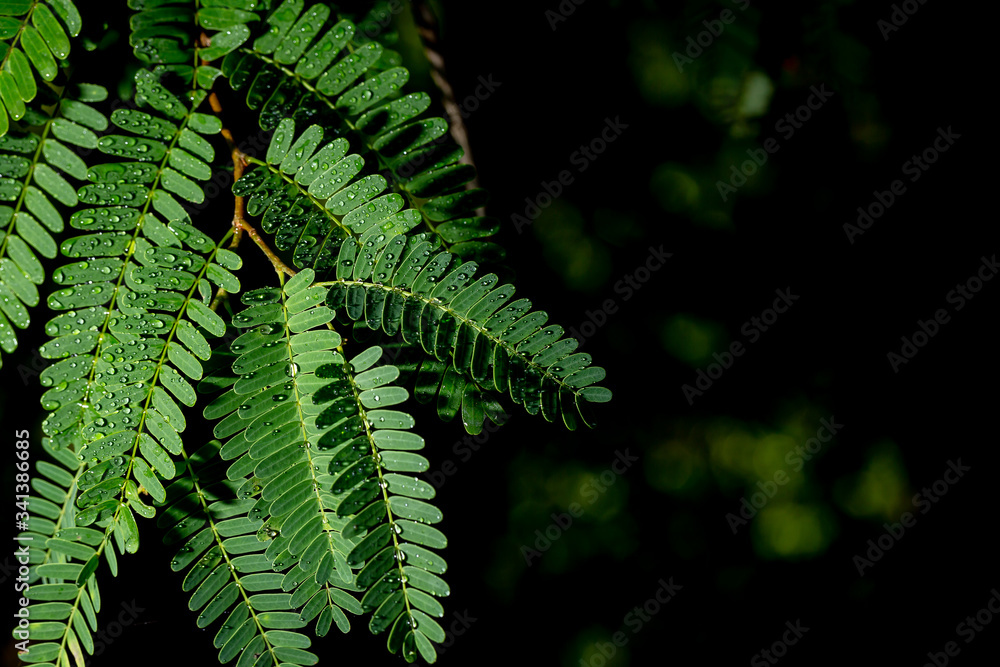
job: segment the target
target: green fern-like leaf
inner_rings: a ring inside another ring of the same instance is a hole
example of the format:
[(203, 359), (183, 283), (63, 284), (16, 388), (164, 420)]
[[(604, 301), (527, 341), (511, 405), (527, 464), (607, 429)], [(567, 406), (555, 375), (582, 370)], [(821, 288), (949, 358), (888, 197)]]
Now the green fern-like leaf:
[(78, 35), (82, 27), (81, 16), (71, 0), (9, 0), (0, 5), (0, 34), (3, 56), (0, 68), (0, 137), (8, 132), (11, 121), (20, 121), (29, 109), (27, 104), (34, 100), (40, 89), (34, 77), (36, 73), (46, 82), (54, 81), (59, 71), (59, 62), (69, 57), (71, 46), (70, 38)]
[[(391, 384), (400, 372), (392, 365), (376, 365), (383, 353), (379, 347), (370, 348), (347, 363), (339, 350), (341, 336), (324, 328), (334, 315), (323, 303), (327, 289), (310, 285), (315, 273), (307, 268), (280, 290), (257, 290), (243, 296), (251, 307), (234, 317), (235, 324), (251, 330), (234, 341), (236, 382), (204, 410), (207, 418), (222, 418), (214, 430), (217, 437), (231, 437), (220, 453), (223, 459), (236, 459), (227, 474), (231, 480), (245, 479), (238, 493), (240, 500), (259, 497), (247, 514), (260, 539), (271, 541), (252, 568), (268, 566), (284, 574), (282, 589), (289, 592), (288, 609), (301, 607), (300, 619), (316, 621), (316, 634), (323, 636), (334, 621), (345, 633), (350, 627), (344, 612), (375, 612), (369, 627), (376, 633), (391, 629), (390, 648), (413, 657), (418, 649), (431, 661), (435, 657), (428, 638), (443, 642), (444, 633), (427, 614), (442, 615), (441, 606), (419, 589), (414, 593), (402, 568), (407, 558), (424, 588), (440, 595), (448, 589), (433, 573), (443, 573), (445, 562), (424, 547), (445, 547), (445, 536), (427, 524), (439, 521), (441, 513), (423, 500), (434, 496), (434, 487), (406, 474), (427, 470), (427, 460), (412, 451), (422, 447), (423, 439), (407, 430), (414, 425), (408, 414), (391, 408), (407, 400), (407, 390)], [(344, 590), (364, 592), (361, 605)]]
[(405, 199), (397, 193), (383, 194), (388, 184), (380, 174), (366, 173), (365, 159), (356, 154), (348, 154), (349, 144), (342, 137), (324, 143), (322, 128), (313, 124), (295, 138), (293, 120), (285, 119), (279, 124), (270, 144), (265, 160), (250, 159), (252, 166), (234, 186), (234, 193), (248, 198), (247, 209), (251, 215), (261, 215), (263, 231), (274, 234), (277, 249), (291, 252), (295, 266), (314, 269), (321, 278), (335, 274), (341, 246), (348, 240), (354, 245), (370, 249), (379, 248), (388, 235), (408, 232), (419, 223), (419, 213), (411, 209), (403, 210)]
[[(436, 495), (433, 486), (412, 476), (430, 468), (427, 459), (415, 452), (422, 448), (425, 440), (409, 430), (415, 422), (407, 413), (391, 408), (407, 399), (407, 390), (391, 384), (400, 373), (393, 365), (375, 365), (382, 355), (382, 348), (372, 347), (354, 357), (349, 364), (342, 362), (319, 368), (316, 374), (334, 381), (322, 390), (323, 397), (334, 396), (336, 401), (316, 419), (322, 425), (324, 414), (329, 414), (327, 421), (337, 420), (333, 428), (320, 439), (319, 447), (334, 451), (329, 470), (334, 474), (333, 492), (347, 494), (337, 507), (337, 515), (349, 518), (342, 535), (357, 542), (348, 555), (348, 565), (362, 568), (357, 576), (357, 585), (366, 591), (361, 601), (364, 611), (373, 614), (368, 628), (375, 634), (388, 631), (388, 648), (392, 653), (400, 652), (411, 663), (419, 652), (428, 663), (437, 660), (432, 642), (444, 642), (446, 633), (431, 616), (443, 617), (444, 609), (432, 596), (447, 596), (450, 591), (439, 575), (448, 569), (444, 560), (429, 549), (442, 549), (448, 545), (445, 535), (430, 524), (441, 522), (442, 513), (427, 501)], [(341, 417), (356, 410), (356, 415)]]
[(109, 532), (78, 526), (75, 502), (79, 488), (92, 482), (92, 476), (64, 442), (46, 438), (42, 441), (44, 450), (53, 461), (39, 461), (35, 467), (39, 476), (33, 479), (31, 485), (35, 493), (24, 501), (30, 511), (28, 530), (19, 535), (20, 543), (28, 548), (30, 566), (26, 598), (33, 601), (27, 609), (31, 621), (27, 626), (27, 636), (14, 635), (20, 640), (30, 639), (29, 651), (20, 657), (24, 662), (33, 663), (59, 660), (59, 656), (71, 655), (82, 664), (85, 650), (89, 655), (95, 651), (92, 633), (98, 630), (96, 614), (100, 610), (101, 600), (95, 575), (102, 553), (116, 576), (117, 565), (112, 548), (108, 546)]
[(420, 118), (430, 105), (430, 98), (424, 93), (401, 94), (409, 75), (405, 67), (386, 67), (382, 45), (375, 41), (352, 41), (358, 33), (352, 22), (332, 19), (323, 4), (305, 9), (305, 2), (286, 0), (267, 21), (272, 29), (249, 46), (238, 49), (227, 56), (221, 68), (235, 89), (247, 89), (247, 105), (260, 111), (260, 125), (265, 129), (275, 129), (283, 119), (291, 117), (301, 124), (318, 120), (333, 127), (343, 126), (357, 144), (366, 147), (362, 157), (389, 177), (391, 188), (419, 212), (422, 228), (435, 234), (445, 249), (468, 259), (496, 261), (503, 257), (502, 248), (485, 240), (500, 228), (496, 220), (474, 216), (474, 211), (488, 201), (484, 189), (465, 189), (476, 173), (473, 167), (459, 162), (463, 151), (447, 139), (448, 123), (442, 118)]
[[(592, 386), (605, 378), (604, 368), (593, 366), (589, 353), (574, 353), (579, 343), (574, 337), (563, 338), (564, 330), (557, 325), (545, 326), (547, 314), (532, 310), (529, 299), (513, 300), (514, 286), (501, 283), (494, 273), (476, 278), (477, 264), (459, 261), (449, 253), (433, 253), (431, 244), (425, 242), (408, 249), (407, 239), (398, 234), (373, 258), (374, 268), (347, 256), (354, 246), (344, 245), (340, 267), (347, 266), (332, 285), (327, 303), (353, 320), (363, 320), (371, 328), (381, 328), (389, 335), (401, 332), (405, 341), (422, 346), (425, 352), (473, 379), (479, 388), (504, 392), (531, 414), (541, 413), (550, 422), (560, 416), (568, 428), (575, 429), (580, 421), (588, 423), (582, 412), (588, 402), (605, 402), (611, 399), (609, 390)], [(475, 394), (477, 387), (461, 386), (463, 421), (476, 430), (486, 414)]]
[[(239, 257), (225, 250), (193, 226), (174, 194), (195, 202), (203, 196), (201, 188), (183, 173), (197, 175), (214, 153), (202, 133), (218, 131), (218, 124), (194, 112), (205, 93), (197, 94), (186, 104), (158, 83), (150, 71), (137, 74), (137, 94), (155, 113), (119, 109), (112, 116), (113, 123), (131, 133), (106, 135), (96, 143), (103, 153), (135, 161), (106, 163), (86, 171), (91, 183), (73, 194), (87, 207), (70, 216), (70, 227), (89, 233), (65, 239), (60, 252), (72, 261), (53, 272), (52, 281), (63, 286), (48, 297), (47, 306), (61, 313), (45, 326), (52, 339), (39, 350), (42, 357), (61, 360), (42, 371), (43, 405), (51, 411), (42, 428), (51, 439), (72, 444), (73, 450), (88, 467), (78, 487), (76, 523), (80, 526), (96, 525), (105, 528), (104, 553), (110, 563), (116, 553), (136, 552), (140, 542), (135, 516), (152, 517), (156, 511), (141, 498), (140, 487), (157, 501), (166, 498), (162, 480), (176, 476), (176, 465), (172, 457), (182, 455), (186, 418), (180, 405), (193, 405), (197, 394), (189, 381), (202, 378), (201, 361), (212, 353), (206, 337), (224, 333), (222, 319), (207, 307), (215, 285), (238, 292), (239, 282), (229, 271), (240, 267)], [(165, 224), (154, 215), (154, 210), (172, 222)], [(68, 645), (61, 645), (60, 661)]]
[(271, 571), (271, 564), (263, 553), (270, 542), (257, 538), (262, 521), (248, 519), (247, 514), (256, 500), (240, 497), (239, 489), (243, 482), (226, 478), (227, 464), (219, 458), (221, 444), (214, 440), (185, 459), (182, 473), (167, 489), (165, 508), (158, 520), (158, 526), (165, 531), (164, 542), (172, 547), (182, 543), (170, 565), (174, 571), (187, 571), (181, 587), (192, 595), (189, 607), (198, 612), (197, 625), (203, 629), (224, 616), (224, 621), (214, 640), (222, 665), (235, 659), (240, 664), (260, 664), (260, 655), (272, 665), (317, 665), (317, 656), (305, 650), (312, 642), (306, 635), (291, 631), (307, 624), (289, 611), (292, 596), (282, 590), (283, 575)]
[(420, 343), (409, 343), (397, 332), (390, 336), (382, 328), (370, 329), (366, 320), (353, 322), (352, 339), (365, 344), (380, 344), (386, 351), (386, 355), (401, 371), (399, 383), (404, 386), (413, 386), (413, 398), (419, 403), (432, 405), (442, 421), (450, 422), (460, 415), (463, 426), (467, 432), (474, 435), (480, 433), (485, 423), (484, 417), (497, 425), (502, 425), (509, 419), (500, 395), (495, 391), (478, 385), (471, 378), (455, 369), (450, 358), (442, 361), (426, 353)]
[(44, 283), (45, 273), (38, 255), (51, 259), (58, 253), (54, 235), (64, 230), (64, 216), (60, 209), (77, 206), (78, 200), (76, 190), (67, 179), (87, 180), (87, 165), (67, 144), (87, 148), (97, 147), (96, 133), (106, 128), (108, 119), (88, 104), (106, 99), (106, 90), (99, 86), (83, 84), (66, 91), (71, 94), (55, 101), (55, 114), (49, 117), (30, 110), (24, 119), (35, 124), (29, 129), (10, 131), (0, 139), (0, 199), (13, 205), (0, 205), (0, 349), (8, 353), (17, 349), (17, 329), (25, 329), (30, 322), (30, 310), (39, 304), (38, 286)]
[(258, 20), (257, 14), (245, 8), (256, 6), (256, 2), (217, 0), (197, 4), (184, 0), (151, 1), (147, 0), (129, 0), (129, 7), (138, 11), (129, 19), (131, 30), (129, 40), (135, 55), (146, 66), (156, 66), (178, 75), (183, 80), (196, 82), (198, 86), (208, 89), (221, 73), (217, 68), (204, 64), (192, 65), (193, 57), (192, 45), (198, 40), (200, 31), (206, 31), (211, 45), (198, 49), (198, 60), (210, 61), (223, 57), (244, 43), (252, 35), (248, 24)]
[(317, 620), (316, 633), (324, 636), (334, 621), (344, 633), (351, 627), (344, 612), (361, 613), (360, 604), (343, 590), (357, 590), (347, 556), (353, 545), (339, 533), (345, 521), (335, 516), (336, 499), (329, 491), (332, 479), (326, 470), (330, 458), (319, 450), (320, 435), (330, 426), (317, 393), (325, 383), (314, 374), (317, 367), (343, 359), (337, 350), (342, 338), (325, 327), (334, 314), (322, 304), (325, 289), (309, 288), (312, 271), (302, 271), (281, 290), (267, 289), (246, 293), (243, 300), (252, 306), (234, 319), (235, 325), (249, 330), (233, 342), (232, 349), (241, 355), (232, 363), (237, 381), (205, 409), (206, 418), (223, 418), (215, 427), (217, 437), (231, 437), (220, 453), (225, 460), (236, 459), (228, 471), (229, 479), (246, 479), (240, 489), (240, 499), (260, 496), (247, 515), (259, 527), (258, 536), (269, 543), (264, 554), (274, 571), (288, 571), (281, 587), (290, 594), (289, 605), (302, 608), (301, 617), (306, 621)]
[[(422, 382), (435, 384), (440, 416), (449, 420), (460, 408), (466, 431), (478, 434), (488, 413), (492, 420), (498, 411), (487, 406), (490, 390), (507, 393), (531, 414), (542, 413), (550, 422), (560, 416), (569, 429), (577, 428), (587, 402), (605, 402), (611, 398), (607, 389), (590, 386), (604, 379), (604, 369), (592, 366), (589, 353), (574, 354), (578, 340), (564, 337), (564, 330), (556, 325), (545, 327), (546, 313), (532, 310), (528, 299), (511, 301), (514, 286), (500, 284), (495, 273), (473, 280), (479, 264), (439, 252), (440, 242), (434, 235), (413, 233), (419, 216), (414, 209), (402, 209), (406, 201), (395, 192), (380, 196), (385, 180), (378, 174), (357, 178), (364, 167), (363, 157), (345, 154), (348, 145), (339, 138), (320, 149), (322, 131), (313, 125), (296, 138), (292, 119), (280, 121), (265, 158), (234, 185), (235, 194), (248, 197), (248, 213), (263, 216), (263, 229), (275, 235), (279, 249), (292, 250), (296, 265), (313, 267), (324, 275), (335, 273), (338, 282), (331, 294), (331, 305), (344, 308), (345, 316), (391, 335), (401, 332), (405, 342), (422, 347), (425, 353), (440, 361), (450, 361), (455, 373), (447, 373), (447, 365), (425, 364)], [(464, 382), (456, 373), (465, 374), (472, 382)]]

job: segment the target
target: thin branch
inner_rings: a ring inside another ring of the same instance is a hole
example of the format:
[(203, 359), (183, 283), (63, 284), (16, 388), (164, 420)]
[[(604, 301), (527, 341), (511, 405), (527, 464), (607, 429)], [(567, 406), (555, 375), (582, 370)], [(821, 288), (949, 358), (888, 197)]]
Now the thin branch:
[[(244, 231), (248, 234), (269, 260), (277, 273), (281, 275), (295, 276), (297, 272), (285, 264), (269, 246), (252, 225), (246, 219), (245, 197), (235, 195), (234, 213), (231, 225), (234, 231), (233, 239), (229, 246), (230, 250), (238, 247)], [(240, 179), (249, 163), (246, 155), (237, 146), (229, 128), (223, 127), (220, 132), (230, 149), (233, 163), (233, 179), (234, 183)], [(221, 115), (222, 111), (221, 103), (216, 93), (212, 92), (209, 97), (209, 103), (215, 115)], [(224, 291), (220, 289), (213, 300), (213, 305), (217, 308), (225, 296)]]
[(228, 299), (229, 295), (227, 291), (220, 287), (217, 291), (209, 307), (213, 312), (217, 312), (221, 305)]
[(294, 276), (297, 272), (286, 264), (271, 250), (263, 239), (254, 228), (243, 220), (240, 224), (243, 230), (245, 230), (251, 238), (265, 254), (271, 262), (275, 270), (279, 275), (284, 274), (290, 276)]
[[(231, 223), (234, 230), (234, 237), (229, 247), (233, 249), (238, 247), (243, 232), (246, 231), (253, 241), (264, 253), (272, 264), (275, 270), (279, 275), (284, 274), (293, 277), (297, 272), (285, 264), (267, 244), (254, 227), (247, 222), (244, 197), (240, 196), (235, 196), (234, 216)], [(237, 148), (232, 148), (232, 154), (234, 169), (234, 182), (240, 179), (248, 163), (245, 154)]]
[[(464, 151), (460, 162), (475, 166), (467, 131), (462, 117), (461, 110), (456, 100), (454, 90), (449, 81), (443, 56), (438, 49), (440, 43), (438, 22), (427, 0), (414, 0), (411, 4), (418, 33), (421, 39), (426, 57), (431, 66), (431, 77), (442, 93), (442, 103), (448, 116), (450, 131), (453, 138)], [(465, 185), (467, 189), (480, 188), (477, 176)], [(477, 215), (485, 215), (485, 209), (477, 209)]]
[[(234, 196), (234, 214), (231, 224), (234, 230), (234, 237), (230, 245), (230, 249), (234, 249), (238, 247), (244, 230), (247, 225), (246, 218), (245, 199), (241, 196)], [(232, 147), (231, 152), (233, 163), (233, 179), (234, 183), (241, 178), (245, 169), (248, 164), (245, 154), (236, 147)]]

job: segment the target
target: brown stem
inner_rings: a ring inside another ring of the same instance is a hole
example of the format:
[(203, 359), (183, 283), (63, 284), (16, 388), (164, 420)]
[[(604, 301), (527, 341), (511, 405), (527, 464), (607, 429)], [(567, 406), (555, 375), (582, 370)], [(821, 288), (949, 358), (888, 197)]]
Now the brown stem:
[[(289, 276), (293, 276), (297, 273), (293, 268), (289, 267), (272, 251), (254, 228), (244, 220), (240, 222), (241, 228), (246, 231), (251, 238), (265, 254), (271, 262), (276, 272), (279, 274), (283, 273)], [(234, 226), (237, 224), (234, 218)]]
[[(253, 226), (247, 222), (246, 217), (244, 198), (236, 195), (234, 214), (232, 225), (234, 229), (234, 238), (230, 245), (230, 249), (238, 247), (244, 230), (264, 253), (271, 262), (275, 270), (279, 274), (283, 273), (290, 276), (294, 276), (296, 271), (284, 263), (269, 247)], [(240, 178), (248, 163), (245, 154), (237, 148), (233, 148), (232, 154), (234, 166), (234, 182)]]
[[(245, 199), (241, 196), (235, 196), (234, 215), (231, 223), (234, 230), (234, 236), (230, 246), (231, 249), (237, 248), (242, 237), (242, 233), (246, 227)], [(232, 147), (232, 158), (234, 167), (233, 172), (233, 177), (234, 183), (241, 178), (248, 163), (246, 160), (246, 155), (237, 148)]]
[[(431, 76), (435, 84), (442, 91), (442, 103), (448, 116), (451, 135), (463, 150), (461, 162), (475, 166), (467, 131), (461, 114), (461, 110), (456, 100), (454, 90), (448, 79), (444, 59), (439, 50), (439, 28), (437, 19), (426, 0), (413, 0), (412, 5), (415, 22), (428, 60), (432, 67)], [(466, 186), (467, 189), (479, 188), (478, 177), (474, 177)], [(476, 214), (485, 215), (485, 209), (479, 209)]]
[[(225, 127), (223, 127), (220, 132), (223, 137), (226, 141), (228, 146), (231, 151), (239, 151), (236, 147), (235, 141), (229, 129)], [(217, 115), (221, 115), (222, 111), (221, 103), (216, 93), (212, 92), (208, 99), (210, 105), (213, 111)]]
[[(235, 200), (234, 216), (231, 224), (234, 230), (234, 236), (229, 248), (237, 248), (245, 230), (255, 243), (264, 253), (271, 262), (278, 275), (283, 273), (290, 276), (294, 276), (296, 271), (284, 263), (269, 247), (253, 226), (247, 223), (244, 198), (236, 195)], [(234, 182), (240, 179), (248, 163), (245, 154), (237, 148), (232, 148), (232, 154), (234, 169)]]
[(213, 312), (216, 312), (225, 300), (228, 298), (229, 294), (227, 291), (220, 287), (217, 291), (209, 307)]
[[(228, 248), (233, 249), (238, 247), (244, 231), (248, 234), (269, 260), (277, 273), (292, 276), (296, 274), (295, 270), (285, 264), (270, 248), (254, 227), (247, 222), (246, 218), (245, 199), (241, 196), (235, 196), (234, 215), (231, 224), (234, 231), (234, 237)], [(233, 177), (234, 183), (240, 179), (249, 163), (246, 155), (237, 147), (231, 132), (228, 128), (223, 127), (221, 133), (230, 149), (233, 163)], [(212, 92), (209, 97), (209, 103), (214, 113), (221, 116), (222, 108), (221, 103), (216, 93)], [(216, 308), (226, 294), (220, 289), (213, 301)]]

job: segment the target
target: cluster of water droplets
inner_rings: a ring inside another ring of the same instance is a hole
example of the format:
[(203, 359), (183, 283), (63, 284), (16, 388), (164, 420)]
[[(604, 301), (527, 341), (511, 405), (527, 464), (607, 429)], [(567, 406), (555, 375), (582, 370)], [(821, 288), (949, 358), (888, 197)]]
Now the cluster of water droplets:
[(131, 240), (131, 235), (127, 235), (121, 231), (113, 232), (105, 231), (98, 234), (79, 236), (65, 240), (61, 245), (61, 252), (65, 257), (76, 258), (119, 255), (128, 245)]
[(149, 162), (161, 160), (166, 155), (166, 147), (158, 141), (124, 135), (106, 135), (98, 140), (98, 148), (103, 152), (112, 156), (128, 158)]
[[(145, 201), (150, 189), (141, 185), (112, 183), (102, 183), (85, 185), (78, 192), (78, 196), (81, 202), (88, 204), (107, 206), (140, 207)], [(108, 220), (113, 228), (121, 220), (111, 220), (110, 215)]]
[(175, 290), (182, 289), (185, 284), (191, 285), (189, 280), (193, 280), (194, 277), (187, 273), (184, 277), (190, 279), (184, 281), (177, 275), (177, 271), (172, 269), (168, 270), (158, 268), (144, 267), (138, 267), (132, 271), (131, 278), (131, 282), (141, 288), (148, 286), (152, 288), (163, 288)]

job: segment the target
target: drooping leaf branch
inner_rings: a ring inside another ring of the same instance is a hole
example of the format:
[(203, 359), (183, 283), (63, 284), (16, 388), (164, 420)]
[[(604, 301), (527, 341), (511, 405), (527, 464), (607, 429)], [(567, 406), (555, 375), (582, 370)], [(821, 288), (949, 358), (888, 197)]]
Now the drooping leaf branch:
[[(432, 402), (444, 422), (458, 415), (469, 434), (506, 420), (505, 400), (573, 429), (590, 421), (589, 408), (611, 398), (599, 384), (606, 376), (563, 330), (481, 265), (502, 258), (495, 221), (474, 214), (486, 197), (443, 118), (426, 117), (430, 96), (402, 90), (409, 77), (396, 54), (369, 36), (380, 6), (361, 17), (361, 30), (324, 3), (229, 0), (131, 0), (130, 45), (140, 64), (133, 103), (106, 116), (99, 109), (107, 93), (97, 86), (64, 86), (59, 72), (81, 20), (68, 0), (27, 0), (4, 4), (0, 28), (6, 47), (0, 95), (10, 119), (0, 133), (0, 198), (14, 204), (0, 207), (0, 348), (10, 353), (47, 287), (45, 306), (54, 311), (40, 355), (54, 362), (41, 373), (44, 446), (52, 461), (38, 462), (24, 538), (33, 541), (27, 662), (81, 666), (93, 651), (103, 569), (118, 576), (118, 556), (139, 550), (139, 518), (155, 518), (200, 628), (221, 623), (213, 642), (220, 661), (246, 665), (310, 665), (319, 662), (310, 637), (351, 630), (350, 616), (369, 615), (367, 626), (407, 661), (435, 661), (448, 585), (434, 488), (414, 475), (430, 468), (409, 402)], [(247, 155), (222, 120), (226, 94), (237, 111), (272, 133), (263, 156)], [(232, 168), (232, 200), (196, 216), (214, 172)], [(237, 278), (245, 253), (261, 250), (275, 271)], [(210, 425), (217, 440), (191, 447), (193, 425)], [(65, 260), (47, 279), (37, 255)], [(67, 146), (98, 150), (85, 162)], [(233, 313), (236, 294), (246, 307)]]

